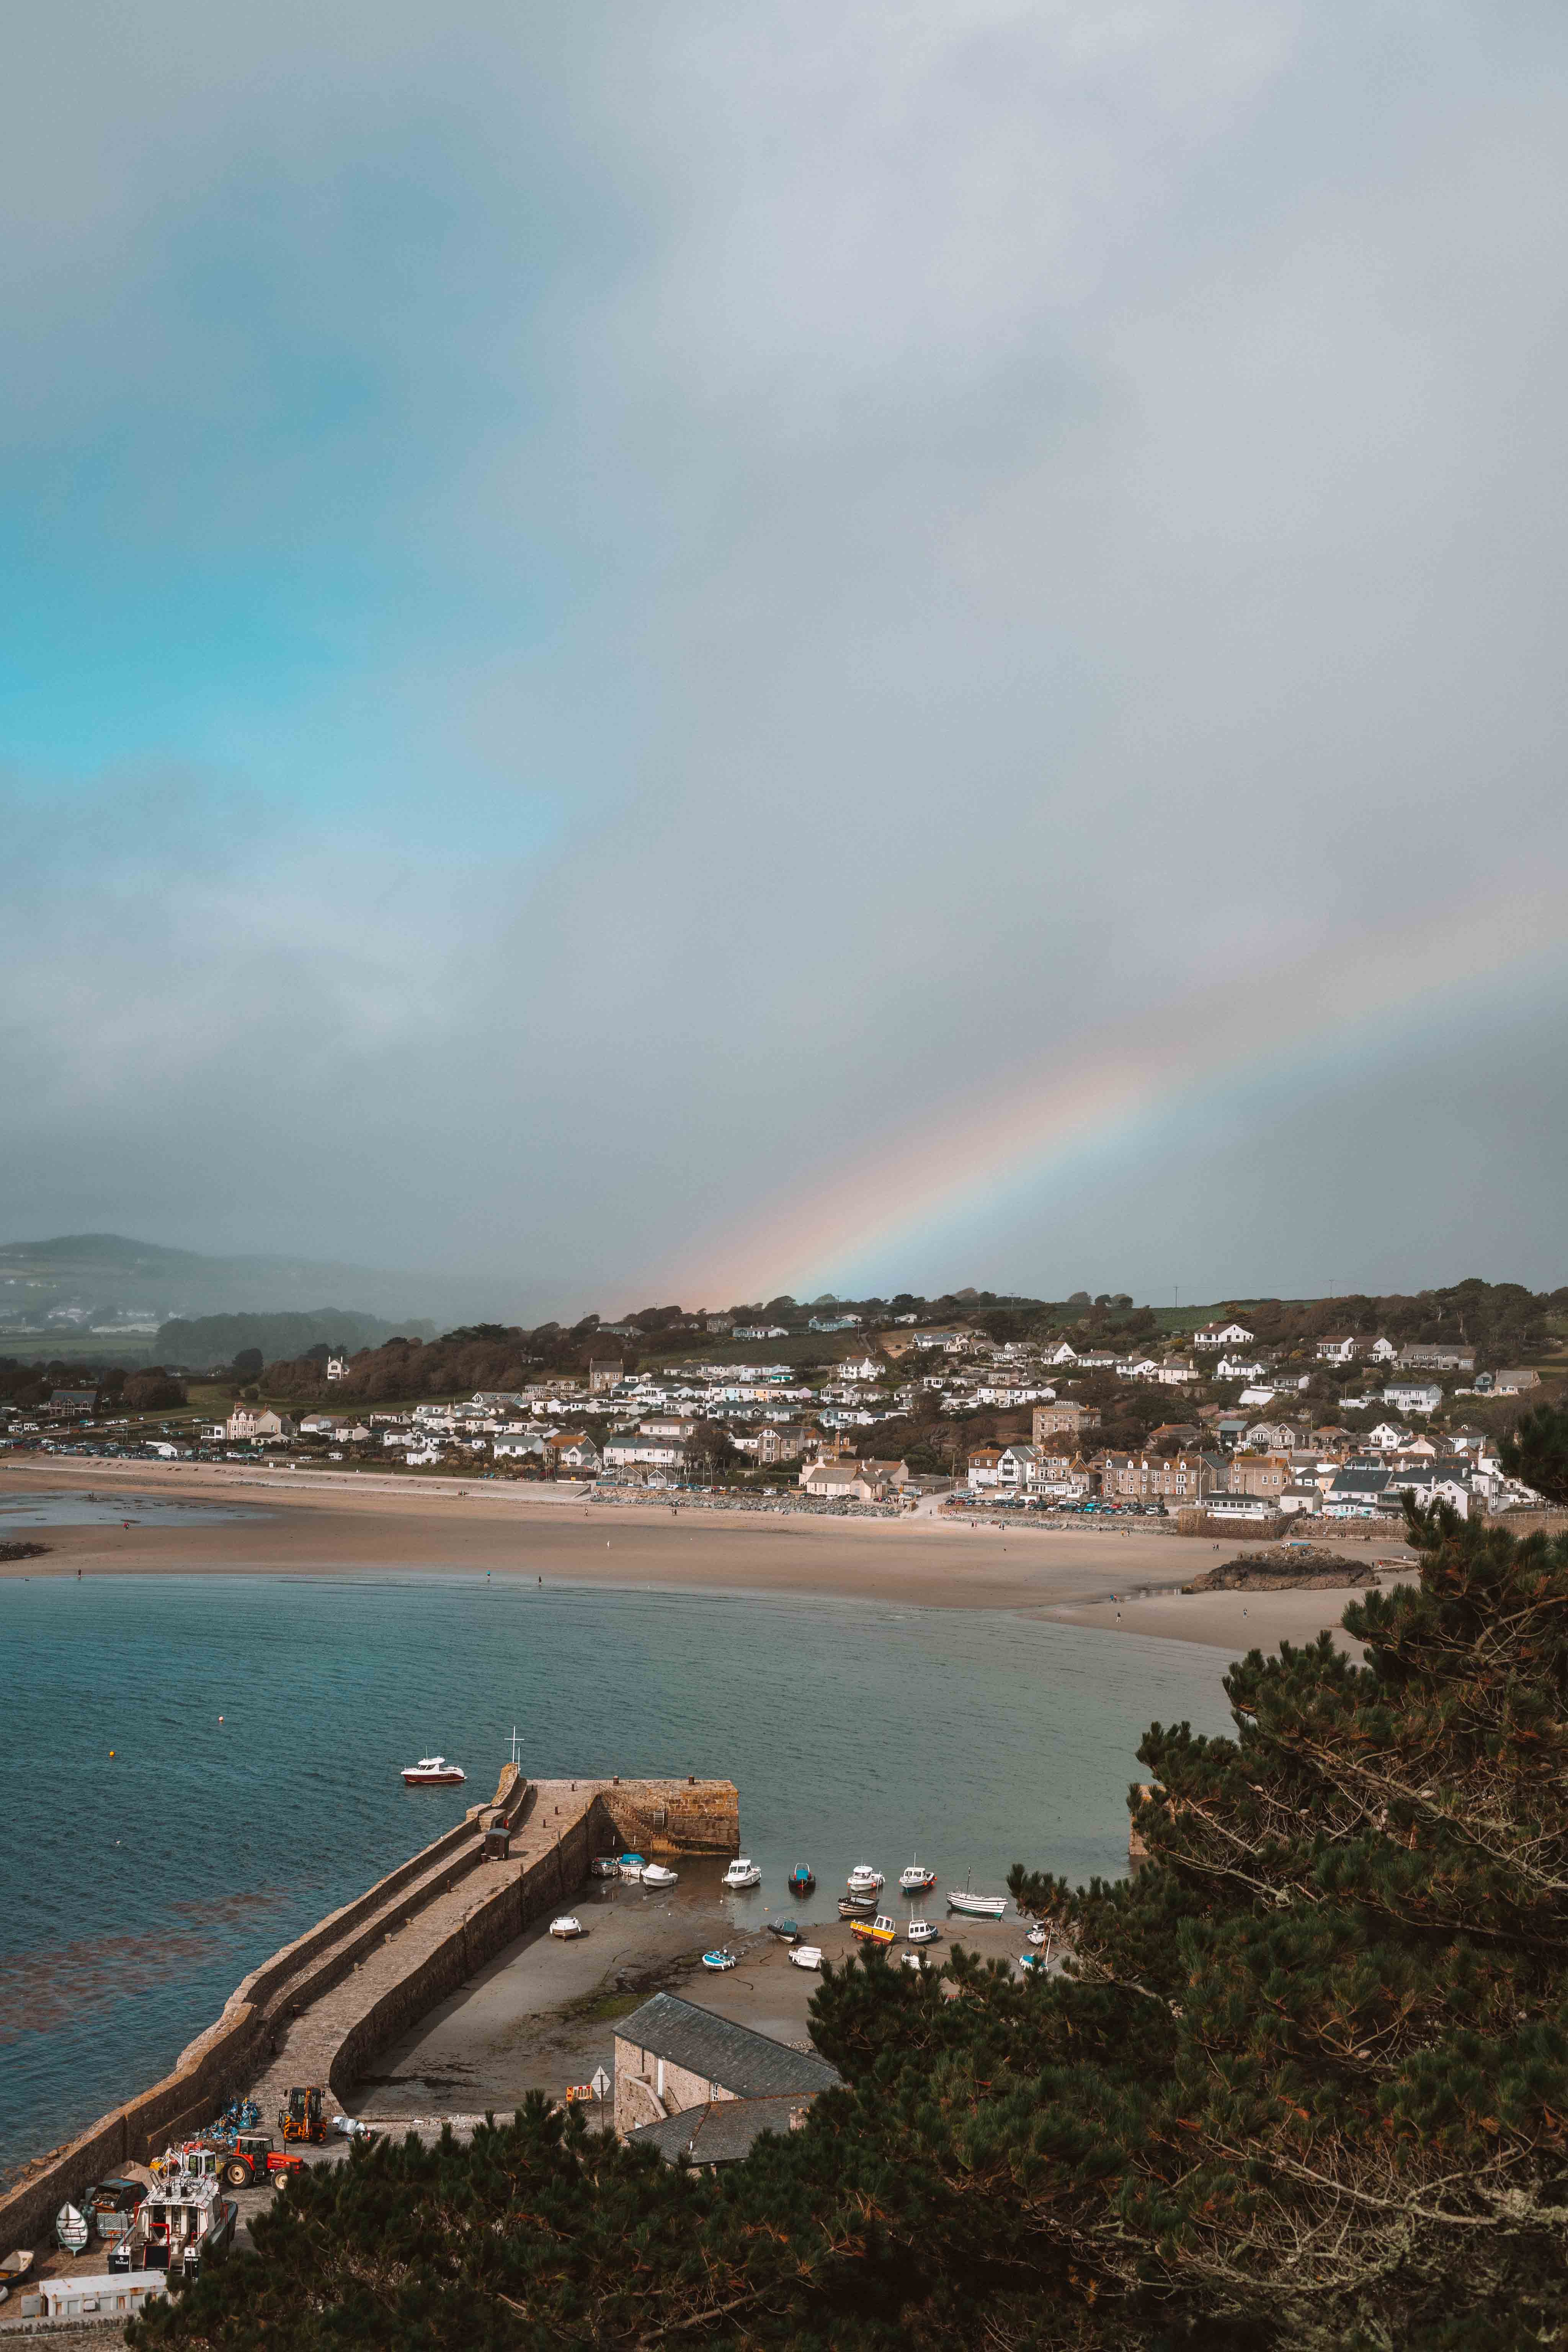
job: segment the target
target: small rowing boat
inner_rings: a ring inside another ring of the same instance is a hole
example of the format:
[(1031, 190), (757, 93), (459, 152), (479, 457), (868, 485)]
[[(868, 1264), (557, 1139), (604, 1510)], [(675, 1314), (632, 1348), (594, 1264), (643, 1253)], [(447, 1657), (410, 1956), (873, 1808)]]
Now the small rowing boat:
[(734, 1969), (738, 1964), (737, 1956), (724, 1948), (703, 1953), (702, 1961), (704, 1968), (715, 1972), (723, 1972)]

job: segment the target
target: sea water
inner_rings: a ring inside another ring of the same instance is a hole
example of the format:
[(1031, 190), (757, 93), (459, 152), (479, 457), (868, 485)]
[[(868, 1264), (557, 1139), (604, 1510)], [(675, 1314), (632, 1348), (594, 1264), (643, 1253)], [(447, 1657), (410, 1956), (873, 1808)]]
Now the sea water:
[[(1126, 1870), (1127, 1793), (1141, 1734), (1152, 1719), (1227, 1729), (1220, 1652), (1004, 1613), (412, 1571), (318, 1579), (237, 1576), (40, 1577), (0, 1581), (0, 1738), (5, 1792), (0, 1839), (0, 2168), (54, 2146), (170, 2067), (250, 1968), (490, 1796), (515, 1725), (531, 1777), (697, 1774), (739, 1783), (742, 1845), (763, 1868), (763, 1911), (788, 1912), (787, 1870), (807, 1861), (827, 1886), (866, 1859), (893, 1878), (916, 1851), (950, 1884), (999, 1892), (1015, 1860), (1081, 1879)], [(464, 1789), (405, 1790), (401, 1767), (436, 1749), (467, 1767)]]

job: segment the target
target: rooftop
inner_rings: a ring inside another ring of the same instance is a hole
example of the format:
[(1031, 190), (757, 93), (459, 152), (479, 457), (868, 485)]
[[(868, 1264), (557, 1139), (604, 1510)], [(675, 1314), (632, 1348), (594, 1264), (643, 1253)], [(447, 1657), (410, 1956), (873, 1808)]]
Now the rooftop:
[(653, 2145), (668, 2162), (679, 2162), (683, 2158), (695, 2164), (712, 2164), (738, 2160), (749, 2155), (757, 2139), (765, 2132), (786, 2133), (792, 2128), (791, 2118), (813, 2095), (798, 2093), (786, 2095), (720, 2100), (680, 2112), (661, 2121), (638, 2127), (627, 2136), (630, 2143)]
[(616, 2037), (719, 2084), (744, 2100), (809, 2094), (837, 2085), (842, 2080), (837, 2069), (815, 2053), (799, 2051), (672, 1994), (657, 1993), (616, 2026)]

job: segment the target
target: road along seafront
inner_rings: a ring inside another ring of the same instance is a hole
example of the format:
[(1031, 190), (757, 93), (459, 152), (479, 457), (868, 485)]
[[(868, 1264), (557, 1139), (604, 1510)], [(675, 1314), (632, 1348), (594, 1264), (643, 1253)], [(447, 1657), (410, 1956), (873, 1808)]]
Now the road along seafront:
[(732, 1781), (612, 1778), (534, 1782), (507, 1763), (493, 1800), (253, 1970), (234, 1991), (217, 2021), (186, 2047), (172, 2073), (26, 2169), (0, 2200), (0, 2250), (35, 2246), (45, 2235), (60, 2206), (128, 2163), (145, 2164), (168, 2144), (198, 2134), (236, 2092), (251, 2090), (268, 2127), (287, 2086), (319, 2082), (342, 2105), (366, 2063), (517, 1937), (542, 1913), (571, 1900), (587, 1880), (594, 1853), (631, 1845), (648, 1855), (731, 1854), (739, 1846), (739, 1794)]

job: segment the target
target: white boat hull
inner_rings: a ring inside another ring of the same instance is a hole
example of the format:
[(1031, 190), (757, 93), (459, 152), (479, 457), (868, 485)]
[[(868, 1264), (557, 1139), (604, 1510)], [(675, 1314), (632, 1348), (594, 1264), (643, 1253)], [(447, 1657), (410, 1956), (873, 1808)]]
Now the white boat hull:
[(1006, 1910), (1006, 1897), (978, 1895), (961, 1891), (950, 1891), (946, 1899), (950, 1908), (966, 1916), (999, 1920), (1005, 1917)]

